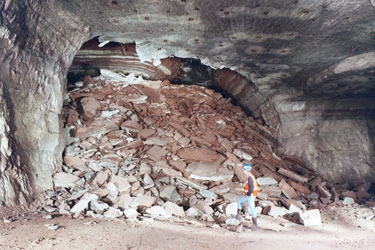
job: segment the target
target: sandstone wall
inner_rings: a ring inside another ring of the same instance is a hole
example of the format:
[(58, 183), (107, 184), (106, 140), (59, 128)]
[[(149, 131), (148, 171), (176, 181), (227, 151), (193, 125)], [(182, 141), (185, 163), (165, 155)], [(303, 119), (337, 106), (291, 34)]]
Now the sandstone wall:
[(349, 186), (367, 182), (373, 182), (374, 170), (374, 141), (371, 132), (371, 124), (374, 124), (374, 117), (368, 110), (374, 109), (374, 104), (371, 99), (351, 100), (340, 100), (334, 99), (322, 100), (312, 99), (293, 101), (289, 95), (287, 98), (279, 96), (280, 99), (274, 98), (274, 104), (279, 115), (280, 119), (280, 125), (279, 136), (280, 146), (279, 150), (283, 153), (290, 156), (294, 156), (302, 160), (319, 174), (332, 183), (343, 185), (349, 184)]
[(1, 201), (3, 205), (26, 205), (42, 191), (48, 188), (52, 188), (51, 174), (61, 168), (61, 153), (64, 147), (61, 138), (61, 120), (60, 116), (62, 107), (65, 75), (72, 59), (86, 33), (78, 20), (63, 12), (53, 13), (45, 4), (38, 1), (8, 1), (0, 3), (1, 20), (0, 33), (0, 78), (2, 109), (0, 116), (2, 126), (1, 141), (1, 187), (2, 191)]

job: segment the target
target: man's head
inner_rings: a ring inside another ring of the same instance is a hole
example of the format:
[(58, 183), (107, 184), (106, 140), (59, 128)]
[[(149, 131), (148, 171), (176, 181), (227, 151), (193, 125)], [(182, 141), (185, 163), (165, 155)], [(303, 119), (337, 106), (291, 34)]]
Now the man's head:
[(248, 163), (243, 163), (242, 167), (244, 171), (249, 171), (247, 172), (251, 171), (251, 165)]

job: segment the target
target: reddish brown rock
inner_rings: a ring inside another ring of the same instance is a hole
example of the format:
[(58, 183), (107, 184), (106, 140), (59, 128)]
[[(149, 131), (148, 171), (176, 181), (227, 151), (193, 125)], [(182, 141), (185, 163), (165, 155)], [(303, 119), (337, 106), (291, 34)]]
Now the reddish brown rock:
[(294, 189), (283, 179), (279, 184), (279, 186), (281, 190), (286, 197), (290, 199), (294, 199), (298, 197), (298, 195)]
[(120, 126), (122, 130), (131, 131), (129, 132), (134, 132), (138, 133), (142, 128), (142, 125), (139, 123), (135, 121), (131, 120), (127, 120), (127, 121), (122, 122)]
[(178, 151), (178, 156), (183, 159), (187, 161), (199, 161), (214, 162), (218, 160), (219, 156), (216, 152), (211, 150), (212, 149), (204, 148), (183, 148)]
[(154, 129), (141, 129), (143, 130), (139, 131), (138, 135), (141, 139), (145, 139), (150, 137), (156, 134), (156, 130)]
[(181, 134), (186, 137), (190, 137), (190, 132), (186, 129), (180, 124), (176, 122), (169, 122), (168, 125), (175, 129), (177, 131)]
[(159, 161), (165, 158), (165, 156), (169, 152), (161, 147), (157, 146), (152, 146), (147, 152), (147, 156), (151, 159), (155, 161)]
[(82, 126), (76, 127), (75, 132), (75, 136), (79, 138), (87, 138), (85, 137), (100, 135), (105, 134), (111, 131), (119, 129), (119, 126), (121, 122), (122, 118), (120, 117), (115, 117), (108, 121), (107, 119), (101, 118), (96, 118)]
[(93, 97), (85, 97), (80, 100), (80, 104), (82, 108), (83, 113), (81, 115), (82, 119), (85, 120), (89, 120), (95, 116), (96, 116), (98, 109), (101, 107), (100, 102)]

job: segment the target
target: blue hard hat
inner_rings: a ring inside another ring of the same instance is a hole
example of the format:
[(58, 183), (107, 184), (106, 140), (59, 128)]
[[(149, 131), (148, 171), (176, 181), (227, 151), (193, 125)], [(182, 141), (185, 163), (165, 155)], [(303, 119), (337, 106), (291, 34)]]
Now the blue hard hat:
[(248, 163), (244, 163), (243, 166), (243, 170), (246, 170), (247, 171), (251, 170), (251, 165)]

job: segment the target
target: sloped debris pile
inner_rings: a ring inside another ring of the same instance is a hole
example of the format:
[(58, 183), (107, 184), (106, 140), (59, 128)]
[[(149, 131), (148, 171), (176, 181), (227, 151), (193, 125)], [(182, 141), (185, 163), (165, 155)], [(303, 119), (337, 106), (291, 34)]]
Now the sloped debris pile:
[(296, 170), (290, 162), (284, 160), (272, 150), (276, 147), (269, 138), (273, 138), (272, 131), (245, 115), (241, 108), (231, 105), (231, 100), (212, 90), (197, 86), (175, 86), (166, 81), (147, 81), (132, 75), (124, 76), (102, 69), (100, 77), (88, 78), (69, 86), (69, 97), (66, 101), (66, 148), (64, 152), (64, 165), (62, 171), (53, 175), (55, 189), (47, 191), (44, 208), (49, 212), (68, 215), (73, 217), (88, 216), (95, 218), (121, 218), (131, 221), (154, 219), (189, 221), (193, 220), (228, 227), (239, 223), (234, 217), (237, 209), (236, 200), (242, 193), (242, 182), (246, 179), (240, 167), (242, 162), (251, 162), (261, 188), (257, 203), (258, 213), (276, 217), (288, 216), (298, 223), (305, 225), (321, 224), (319, 210), (327, 205), (347, 202), (348, 194), (344, 201), (341, 195), (320, 178), (307, 172), (300, 173), (301, 166)]

